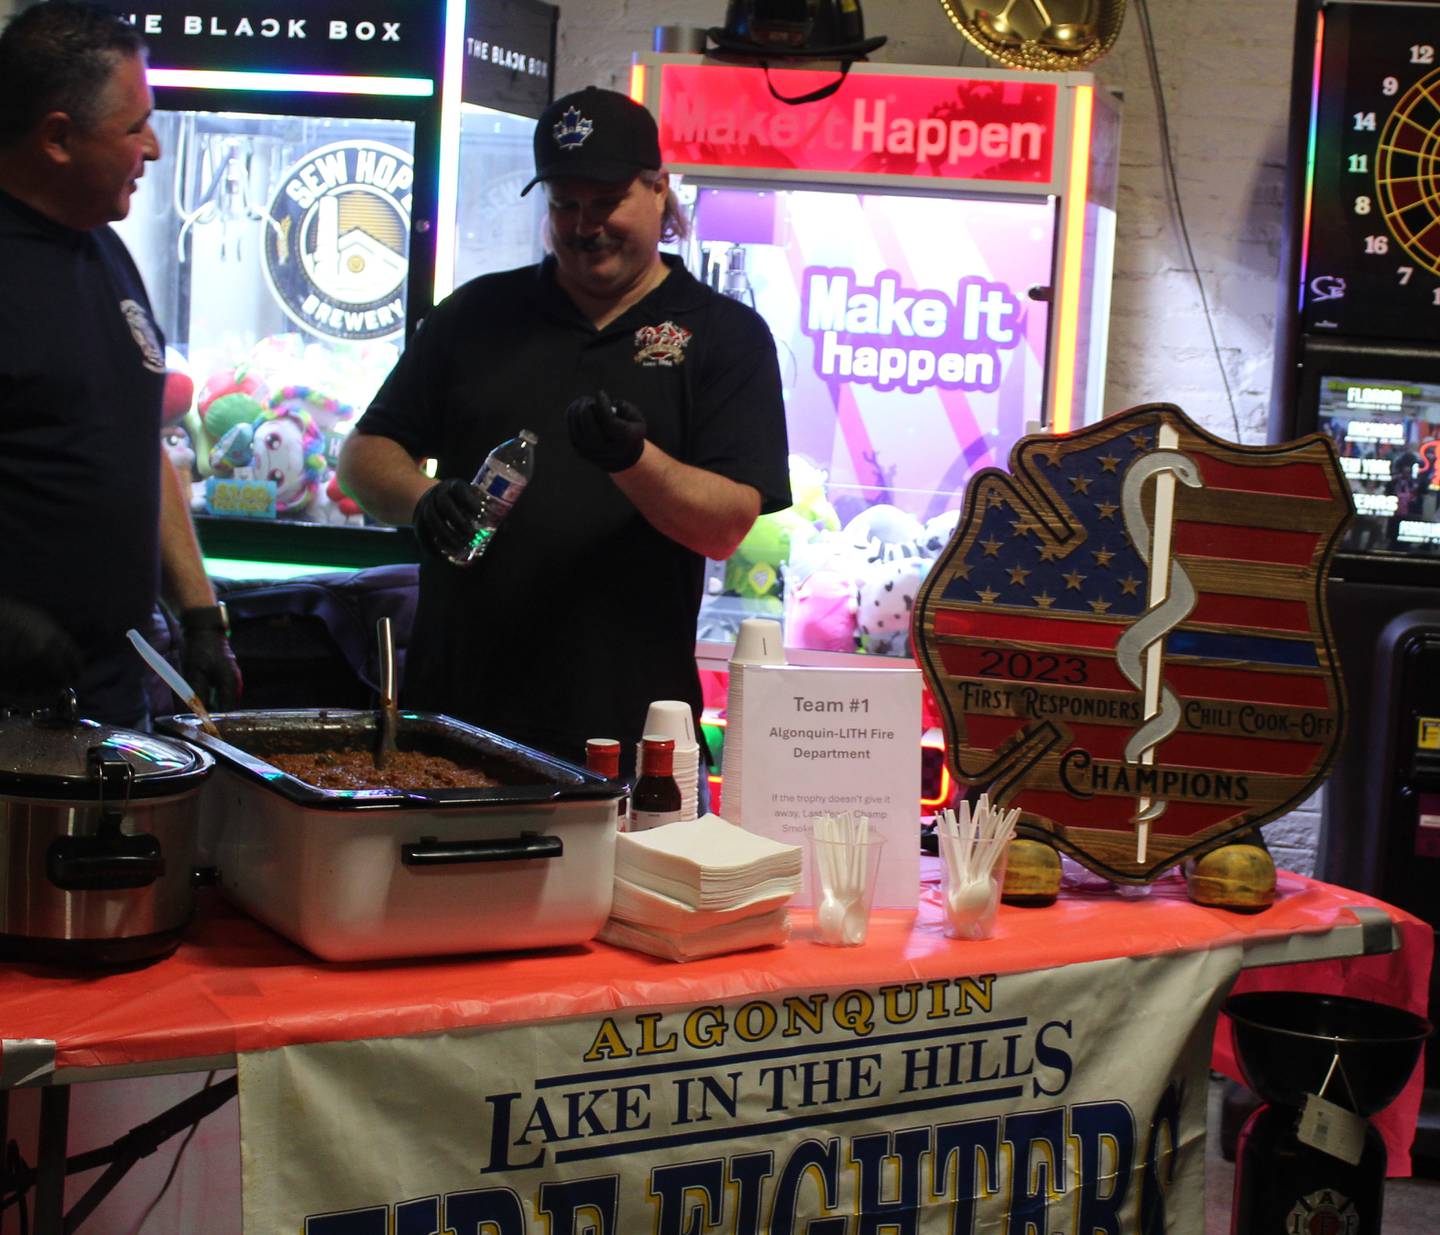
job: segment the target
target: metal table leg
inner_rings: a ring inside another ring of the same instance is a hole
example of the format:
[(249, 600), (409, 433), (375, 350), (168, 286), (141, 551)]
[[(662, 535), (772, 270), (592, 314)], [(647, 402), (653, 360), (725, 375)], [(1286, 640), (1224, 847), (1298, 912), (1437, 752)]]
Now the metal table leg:
[(70, 1085), (49, 1085), (41, 1090), (41, 1107), (38, 1142), (35, 1208), (35, 1235), (63, 1235), (64, 1213), (64, 1192), (66, 1176)]

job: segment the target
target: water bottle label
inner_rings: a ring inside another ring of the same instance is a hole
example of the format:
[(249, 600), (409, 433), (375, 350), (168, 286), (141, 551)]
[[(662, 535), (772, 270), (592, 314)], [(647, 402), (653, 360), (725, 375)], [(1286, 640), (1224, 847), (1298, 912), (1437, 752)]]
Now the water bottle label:
[(484, 482), (483, 491), (489, 496), (504, 498), (506, 491), (515, 483), (502, 473), (496, 472), (489, 475)]

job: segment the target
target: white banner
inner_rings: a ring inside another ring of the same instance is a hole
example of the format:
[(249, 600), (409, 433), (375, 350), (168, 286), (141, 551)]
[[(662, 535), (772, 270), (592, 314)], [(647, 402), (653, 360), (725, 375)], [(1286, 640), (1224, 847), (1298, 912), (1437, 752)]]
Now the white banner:
[(422, 1037), (297, 1046), (239, 1057), (246, 1235), (749, 1235), (1045, 1235), (1050, 1232), (1204, 1235), (1204, 1136), (1211, 1037), (1220, 1000), (1239, 970), (1240, 949), (1109, 960), (1032, 973), (901, 981), (881, 987), (804, 991)]

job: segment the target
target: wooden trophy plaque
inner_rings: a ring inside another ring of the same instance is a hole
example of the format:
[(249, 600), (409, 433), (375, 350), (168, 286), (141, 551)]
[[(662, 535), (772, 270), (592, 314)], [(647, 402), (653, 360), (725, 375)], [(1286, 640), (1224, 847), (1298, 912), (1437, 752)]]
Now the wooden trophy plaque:
[(1011, 451), (1009, 472), (985, 468), (970, 481), (956, 532), (920, 589), (914, 616), (915, 653), (944, 717), (949, 760), (958, 779), (1021, 811), (1020, 834), (1048, 841), (1107, 879), (1140, 884), (1299, 805), (1327, 774), (1342, 734), (1344, 697), (1324, 596), (1329, 562), (1353, 508), (1332, 442), (1318, 434), (1279, 446), (1245, 447), (1213, 437), (1170, 404), (1147, 404), (1067, 435), (1024, 437)]

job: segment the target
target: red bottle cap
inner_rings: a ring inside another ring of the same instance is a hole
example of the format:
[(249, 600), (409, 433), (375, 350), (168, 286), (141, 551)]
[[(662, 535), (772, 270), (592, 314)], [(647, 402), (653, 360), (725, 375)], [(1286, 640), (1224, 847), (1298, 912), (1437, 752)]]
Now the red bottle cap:
[(620, 744), (618, 740), (607, 738), (591, 738), (586, 741), (586, 765), (588, 769), (608, 779), (618, 779), (620, 759)]
[(651, 775), (665, 777), (673, 776), (674, 739), (655, 735), (644, 735), (642, 740), (641, 775)]

